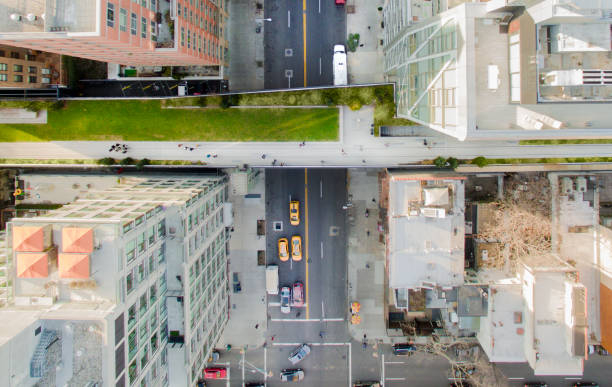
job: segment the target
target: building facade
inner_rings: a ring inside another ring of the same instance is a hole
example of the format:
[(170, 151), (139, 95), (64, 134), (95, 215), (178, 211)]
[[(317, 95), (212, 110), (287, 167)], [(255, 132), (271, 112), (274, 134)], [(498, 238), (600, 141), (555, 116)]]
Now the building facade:
[(102, 61), (136, 66), (141, 65), (197, 65), (224, 66), (227, 53), (227, 0), (86, 0), (75, 2), (0, 0), (0, 43), (35, 50), (41, 50)]
[(386, 79), (395, 83), (397, 115), (460, 140), (470, 139), (579, 138), (591, 136), (605, 137), (612, 136), (612, 121), (606, 113), (612, 102), (612, 85), (608, 75), (612, 68), (609, 39), (610, 22), (608, 5), (576, 0), (559, 3), (552, 0), (542, 0), (527, 4), (517, 1), (459, 2), (440, 8), (429, 2), (422, 4), (405, 0), (387, 0), (383, 12), (385, 29), (384, 50), (384, 71)]
[(0, 88), (4, 87), (9, 88), (42, 88), (51, 85), (63, 85), (63, 75), (61, 69), (61, 59), (60, 55), (46, 52), (34, 51), (25, 48), (0, 45)]
[[(11, 329), (0, 338), (0, 357), (10, 358), (19, 347), (24, 361), (3, 363), (3, 375), (7, 375), (2, 385), (56, 384), (100, 382), (105, 385), (134, 386), (194, 385), (227, 320), (227, 256), (225, 223), (232, 218), (222, 215), (227, 192), (226, 177), (197, 177), (190, 178), (125, 178), (115, 187), (87, 194), (76, 201), (38, 217), (12, 219), (7, 234), (8, 275), (12, 283), (6, 306), (0, 312), (4, 321), (11, 321)], [(181, 350), (175, 351), (167, 343), (179, 344)], [(54, 343), (61, 347), (60, 355), (53, 347)], [(190, 370), (192, 378), (185, 379), (186, 370)], [(172, 363), (178, 354), (181, 362)]]

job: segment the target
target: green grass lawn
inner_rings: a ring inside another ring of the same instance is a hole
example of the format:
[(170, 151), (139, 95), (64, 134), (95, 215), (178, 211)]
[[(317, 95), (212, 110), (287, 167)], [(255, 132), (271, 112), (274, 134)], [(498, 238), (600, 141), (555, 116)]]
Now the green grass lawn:
[(196, 110), (174, 109), (161, 109), (160, 100), (136, 101), (132, 100), (124, 101), (68, 101), (62, 110), (48, 110), (48, 123), (43, 125), (9, 124), (0, 124), (0, 142), (31, 141), (72, 141), (81, 140), (94, 141), (111, 140), (134, 141), (333, 141), (338, 139), (338, 109), (319, 108), (315, 109), (280, 109), (276, 108), (264, 109), (208, 109)]

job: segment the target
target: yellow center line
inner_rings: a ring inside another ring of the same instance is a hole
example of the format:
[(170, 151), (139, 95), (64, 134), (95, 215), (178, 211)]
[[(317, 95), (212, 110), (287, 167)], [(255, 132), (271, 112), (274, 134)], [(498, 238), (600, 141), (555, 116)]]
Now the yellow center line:
[(305, 181), (304, 179), (305, 187), (305, 197), (304, 201), (305, 211), (304, 217), (305, 227), (305, 278), (306, 276), (305, 283), (306, 319), (309, 319), (309, 276), (308, 263), (309, 259), (308, 248), (309, 245), (308, 240), (308, 196), (307, 169), (305, 169)]
[(306, 40), (306, 0), (303, 0), (303, 59), (304, 67), (303, 82), (303, 86), (306, 87), (307, 85), (307, 76), (306, 53), (307, 55)]

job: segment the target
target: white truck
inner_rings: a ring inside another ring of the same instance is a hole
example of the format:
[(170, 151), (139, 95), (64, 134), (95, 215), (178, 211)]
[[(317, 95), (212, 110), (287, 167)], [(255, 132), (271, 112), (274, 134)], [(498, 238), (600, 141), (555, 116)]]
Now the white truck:
[(273, 295), (277, 295), (279, 291), (279, 287), (278, 266), (276, 265), (270, 265), (266, 267), (266, 289), (268, 294)]
[(344, 85), (348, 85), (347, 76), (347, 58), (345, 49), (344, 45), (335, 45), (334, 48), (333, 60), (334, 74), (334, 86)]

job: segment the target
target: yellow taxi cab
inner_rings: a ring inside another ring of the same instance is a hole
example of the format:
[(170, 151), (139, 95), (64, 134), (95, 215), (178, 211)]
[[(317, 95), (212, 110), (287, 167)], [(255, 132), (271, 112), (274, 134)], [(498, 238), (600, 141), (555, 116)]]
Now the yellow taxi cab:
[(289, 260), (288, 242), (287, 238), (280, 238), (278, 241), (278, 249), (279, 259), (284, 262)]
[(290, 221), (291, 225), (295, 226), (299, 225), (300, 220), (299, 215), (299, 201), (290, 201)]
[(297, 235), (293, 235), (295, 236), (292, 236), (291, 241), (292, 257), (293, 261), (299, 261), (302, 259), (301, 242), (301, 236)]

